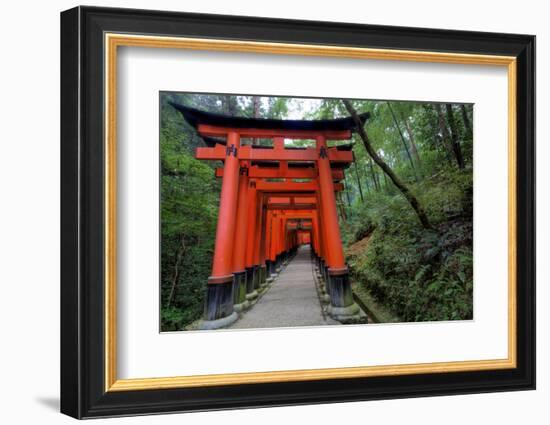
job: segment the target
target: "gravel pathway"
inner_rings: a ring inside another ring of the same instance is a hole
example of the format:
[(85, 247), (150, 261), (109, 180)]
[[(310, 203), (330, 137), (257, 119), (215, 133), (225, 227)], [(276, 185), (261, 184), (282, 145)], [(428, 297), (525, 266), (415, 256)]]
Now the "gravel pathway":
[(258, 302), (229, 328), (234, 329), (267, 328), (286, 327), (331, 325), (339, 323), (328, 317), (323, 317), (312, 273), (312, 266), (309, 246), (301, 246), (293, 259), (282, 271)]

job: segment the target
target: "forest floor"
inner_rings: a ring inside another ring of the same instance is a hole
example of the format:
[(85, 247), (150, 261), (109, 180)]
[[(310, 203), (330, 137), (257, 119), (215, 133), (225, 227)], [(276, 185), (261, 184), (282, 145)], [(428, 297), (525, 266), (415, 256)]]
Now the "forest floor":
[(340, 323), (323, 314), (314, 282), (309, 247), (305, 246), (299, 249), (297, 254), (281, 272), (264, 295), (260, 299), (249, 311), (245, 312), (239, 320), (228, 328), (232, 329), (267, 328), (286, 327), (309, 326), (335, 325)]
[[(355, 297), (363, 310), (365, 310), (371, 320), (376, 323), (393, 323), (402, 321), (395, 314), (378, 302), (375, 299), (365, 286), (351, 278), (352, 289)], [(364, 254), (368, 247), (370, 239), (370, 235), (363, 238), (347, 247), (346, 254), (350, 256), (359, 256)]]

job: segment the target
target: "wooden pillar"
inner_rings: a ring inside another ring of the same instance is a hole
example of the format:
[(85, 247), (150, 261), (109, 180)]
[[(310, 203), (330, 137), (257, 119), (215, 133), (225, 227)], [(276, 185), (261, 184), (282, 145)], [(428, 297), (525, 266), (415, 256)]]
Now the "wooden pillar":
[(281, 228), (281, 244), (280, 248), (281, 254), (280, 253), (282, 262), (286, 262), (288, 258), (289, 243), (288, 238), (289, 240), (289, 230), (287, 229), (288, 223), (288, 219), (283, 215), (281, 222), (282, 223)]
[(246, 298), (247, 288), (247, 279), (251, 276), (247, 276), (246, 267), (246, 251), (248, 232), (247, 224), (248, 212), (248, 185), (249, 181), (248, 174), (248, 167), (245, 160), (240, 165), (238, 191), (238, 201), (236, 217), (233, 252), (233, 281), (234, 309), (239, 312), (248, 307)]
[(264, 196), (260, 195), (258, 198), (257, 212), (258, 210), (257, 219), (259, 221), (256, 226), (256, 241), (254, 245), (255, 252), (254, 253), (254, 264), (260, 268), (259, 282), (260, 286), (266, 284), (268, 276), (266, 264), (265, 246), (266, 226), (266, 217), (267, 211), (264, 207)]
[(318, 158), (317, 163), (319, 175), (319, 190), (321, 197), (322, 226), (326, 229), (324, 235), (326, 239), (325, 244), (328, 253), (327, 284), (331, 302), (329, 313), (334, 317), (338, 319), (346, 318), (358, 314), (359, 310), (353, 299), (349, 278), (349, 273), (345, 261), (339, 225), (332, 175), (326, 142), (324, 135), (319, 135), (316, 140), (317, 144)]
[(258, 200), (258, 193), (256, 189), (256, 180), (250, 179), (248, 188), (247, 217), (247, 231), (246, 264), (247, 288), (246, 290), (248, 299), (254, 299), (257, 295), (257, 291), (254, 289), (258, 287), (260, 271), (258, 262), (259, 258), (259, 245), (258, 228), (261, 222), (261, 217), (259, 217)]
[(284, 211), (282, 211), (279, 218), (278, 231), (277, 245), (276, 254), (276, 258), (278, 259), (279, 267), (279, 272), (282, 265), (284, 258), (284, 242), (286, 231), (285, 226), (286, 220), (284, 216)]
[(321, 256), (320, 255), (320, 233), (318, 220), (318, 211), (316, 210), (314, 216), (313, 214), (312, 223), (313, 241), (312, 246), (317, 257)]
[(208, 280), (206, 299), (205, 303), (203, 329), (213, 329), (226, 326), (236, 320), (238, 317), (233, 308), (233, 267), (232, 258), (238, 195), (239, 167), (238, 151), (240, 146), (240, 135), (233, 131), (227, 134), (227, 145), (222, 183), (213, 262), (212, 273)]
[(329, 268), (334, 269), (339, 269), (346, 268), (339, 226), (332, 175), (325, 137), (320, 135), (317, 139), (317, 147), (319, 154), (319, 158), (317, 162), (319, 175), (319, 189), (322, 201), (322, 206), (323, 224), (326, 228), (327, 246), (330, 247), (330, 254), (327, 259)]
[[(275, 273), (274, 265), (272, 259), (271, 251), (273, 228), (273, 216), (274, 214), (272, 210), (267, 210), (266, 214), (265, 227), (265, 235), (264, 239), (263, 244), (265, 259), (267, 270), (267, 280), (271, 279)], [(267, 200), (266, 203), (267, 206)]]
[[(326, 277), (325, 280), (328, 285), (328, 279), (327, 270), (329, 262), (329, 259), (331, 252), (330, 246), (328, 244), (328, 239), (327, 235), (328, 229), (324, 219), (324, 214), (323, 205), (324, 201), (321, 192), (320, 183), (318, 179), (318, 212), (319, 218), (318, 223), (320, 234), (320, 254), (319, 263), (321, 270), (322, 274)], [(328, 286), (327, 288), (328, 293)]]
[(285, 234), (284, 223), (285, 225), (284, 211), (278, 216), (277, 230), (277, 234), (275, 256), (278, 266), (278, 273), (281, 269), (283, 260), (284, 240)]
[(278, 211), (272, 215), (271, 231), (270, 244), (270, 255), (269, 257), (273, 267), (273, 271), (275, 274), (279, 272), (279, 264), (277, 254), (280, 232), (279, 226), (280, 220), (279, 213)]

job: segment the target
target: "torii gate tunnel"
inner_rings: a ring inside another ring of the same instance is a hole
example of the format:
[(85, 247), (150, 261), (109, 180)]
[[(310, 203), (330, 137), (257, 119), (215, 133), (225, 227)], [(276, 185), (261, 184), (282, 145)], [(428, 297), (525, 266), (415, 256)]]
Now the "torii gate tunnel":
[[(227, 326), (238, 318), (237, 312), (243, 311), (271, 281), (278, 272), (283, 262), (287, 262), (301, 244), (310, 244), (312, 253), (323, 275), (330, 302), (329, 312), (336, 320), (356, 315), (359, 309), (353, 300), (340, 234), (335, 193), (343, 190), (344, 171), (353, 161), (352, 144), (328, 147), (327, 140), (349, 140), (356, 125), (351, 117), (328, 120), (283, 120), (233, 117), (210, 113), (172, 103), (203, 139), (208, 147), (197, 147), (195, 157), (200, 160), (223, 160), (223, 168), (216, 169), (216, 174), (222, 181), (212, 272), (208, 280), (202, 329), (213, 329)], [(284, 139), (314, 140), (315, 147), (285, 147)], [(272, 139), (272, 146), (245, 144), (242, 139)], [(362, 123), (369, 117), (367, 113), (360, 116)]]

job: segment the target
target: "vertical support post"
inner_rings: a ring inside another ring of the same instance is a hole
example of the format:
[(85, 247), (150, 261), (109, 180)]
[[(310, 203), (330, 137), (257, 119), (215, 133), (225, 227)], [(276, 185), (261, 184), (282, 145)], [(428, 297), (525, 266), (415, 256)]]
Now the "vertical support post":
[(234, 131), (230, 131), (227, 136), (227, 145), (222, 183), (213, 262), (212, 273), (208, 280), (202, 327), (204, 329), (214, 329), (227, 326), (235, 321), (238, 317), (233, 308), (233, 269), (232, 258), (238, 195), (239, 167), (238, 150), (240, 146), (240, 135)]
[(280, 231), (279, 226), (280, 221), (279, 212), (278, 211), (273, 221), (271, 241), (272, 241), (271, 246), (271, 258), (275, 265), (275, 272), (277, 273), (280, 271), (278, 257), (278, 247), (280, 235)]
[(272, 261), (271, 250), (272, 237), (273, 229), (273, 211), (268, 209), (266, 213), (265, 228), (265, 235), (264, 240), (262, 244), (263, 245), (266, 265), (267, 279), (268, 282), (271, 282), (275, 276), (275, 270), (274, 265)]
[(319, 207), (318, 211), (319, 215), (319, 224), (321, 239), (321, 255), (319, 259), (319, 269), (324, 279), (326, 292), (330, 294), (330, 281), (327, 270), (329, 266), (330, 262), (330, 258), (332, 251), (328, 241), (327, 234), (329, 230), (325, 222), (324, 215), (323, 205), (324, 201), (323, 197), (321, 193), (321, 188), (320, 181), (318, 181)]
[(288, 220), (284, 217), (282, 220), (282, 227), (281, 248), (281, 253), (283, 262), (286, 263), (288, 251), (288, 237), (289, 233), (287, 227)]
[(258, 222), (256, 226), (256, 240), (254, 246), (254, 264), (259, 266), (260, 271), (260, 275), (258, 280), (260, 285), (264, 285), (268, 283), (267, 281), (268, 275), (266, 264), (265, 246), (266, 228), (266, 217), (267, 211), (264, 207), (264, 196), (260, 195), (258, 200), (257, 211)]
[(256, 182), (253, 178), (249, 180), (247, 210), (247, 230), (246, 263), (246, 273), (247, 277), (246, 288), (246, 297), (250, 300), (256, 298), (258, 293), (255, 289), (258, 285), (255, 283), (259, 280), (260, 270), (259, 266), (257, 263), (256, 255), (258, 252), (258, 245), (259, 241), (257, 233), (257, 228), (260, 224), (258, 208), (258, 194), (256, 188)]
[(312, 218), (313, 243), (311, 244), (313, 248), (313, 250), (317, 259), (320, 255), (320, 233), (319, 226), (318, 211), (315, 211), (315, 213)]
[(233, 264), (233, 282), (234, 304), (234, 310), (240, 312), (249, 306), (246, 296), (247, 292), (247, 279), (251, 280), (252, 276), (247, 276), (246, 265), (246, 252), (247, 238), (249, 235), (247, 231), (248, 199), (248, 167), (246, 161), (242, 161), (239, 172), (238, 197), (238, 203), (236, 217), (236, 223), (234, 239)]
[(325, 135), (319, 135), (316, 140), (318, 155), (317, 163), (319, 176), (319, 190), (321, 197), (322, 224), (325, 228), (326, 246), (329, 253), (328, 260), (328, 287), (331, 303), (329, 313), (338, 320), (350, 318), (358, 314), (360, 308), (354, 303), (349, 280), (349, 272), (345, 261), (338, 219), (331, 169)]

